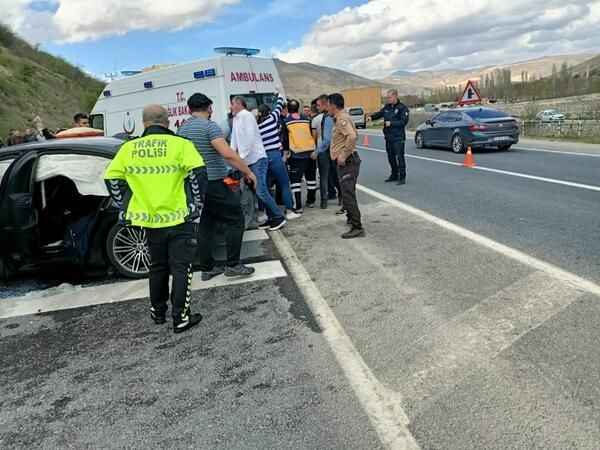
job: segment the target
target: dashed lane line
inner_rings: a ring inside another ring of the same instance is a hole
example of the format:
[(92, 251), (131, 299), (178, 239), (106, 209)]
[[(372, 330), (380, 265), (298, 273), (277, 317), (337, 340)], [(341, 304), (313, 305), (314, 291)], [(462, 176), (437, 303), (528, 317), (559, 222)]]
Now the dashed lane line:
[(408, 418), (401, 406), (401, 399), (400, 395), (388, 389), (380, 383), (360, 355), (308, 273), (302, 264), (288, 241), (282, 233), (273, 233), (272, 238), (287, 267), (317, 320), (332, 351), (378, 435), (383, 445), (390, 450), (418, 450), (419, 446), (407, 427)]
[[(533, 175), (481, 166), (476, 166), (471, 169), (487, 172), (494, 173), (543, 182), (571, 187), (593, 191), (600, 192), (600, 186), (591, 185), (567, 181)], [(406, 153), (406, 157), (421, 160), (439, 163), (454, 166), (458, 166), (462, 167), (463, 163), (415, 155)], [(358, 149), (382, 153), (386, 153), (384, 150), (371, 148), (372, 147), (357, 146)]]
[[(96, 305), (129, 301), (148, 297), (148, 279), (139, 280), (82, 288), (75, 288), (71, 291), (44, 297), (41, 292), (22, 297), (0, 300), (0, 319), (48, 312)], [(287, 274), (280, 261), (268, 261), (249, 265), (257, 270), (252, 277), (244, 278), (227, 278), (222, 275), (214, 278), (209, 281), (201, 281), (199, 274), (194, 277), (192, 284), (192, 290), (202, 290), (225, 286), (286, 277)]]

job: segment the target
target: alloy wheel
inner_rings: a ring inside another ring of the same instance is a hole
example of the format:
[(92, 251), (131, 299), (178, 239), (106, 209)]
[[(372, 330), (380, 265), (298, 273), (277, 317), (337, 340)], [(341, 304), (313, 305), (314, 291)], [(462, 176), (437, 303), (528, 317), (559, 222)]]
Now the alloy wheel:
[(129, 227), (120, 227), (114, 236), (112, 243), (112, 250), (115, 262), (124, 271), (139, 275), (145, 275), (149, 273), (150, 267), (150, 255), (147, 240), (146, 232), (143, 228)]

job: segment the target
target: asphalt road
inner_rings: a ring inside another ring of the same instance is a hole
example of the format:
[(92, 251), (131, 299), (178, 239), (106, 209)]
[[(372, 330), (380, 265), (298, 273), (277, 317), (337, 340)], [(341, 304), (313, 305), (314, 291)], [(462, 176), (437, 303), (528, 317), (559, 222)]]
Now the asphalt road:
[[(22, 298), (22, 304), (38, 301), (59, 309), (37, 314), (6, 315), (9, 309), (0, 304), (0, 342), (0, 448), (153, 449), (378, 449), (382, 447), (369, 419), (362, 409), (304, 300), (290, 277), (268, 278), (245, 282), (235, 285), (222, 280), (218, 286), (194, 291), (191, 303), (193, 310), (204, 314), (204, 320), (196, 329), (174, 336), (170, 321), (158, 327), (148, 319), (148, 298), (128, 300), (111, 297), (112, 291), (137, 292), (136, 284), (122, 290), (123, 283), (98, 287), (39, 298)], [(269, 241), (263, 241), (262, 260), (278, 261)], [(103, 297), (107, 302), (84, 307), (91, 297)], [(82, 306), (65, 310), (68, 297)], [(245, 253), (252, 253), (254, 247), (245, 245)]]
[[(383, 181), (388, 174), (382, 136), (370, 135), (369, 149), (361, 148), (360, 200), (367, 238), (344, 242), (339, 237), (346, 229), (345, 218), (334, 214), (334, 209), (305, 211), (304, 218), (291, 222), (282, 234), (306, 275), (299, 277), (286, 265), (288, 276), (234, 285), (224, 284), (195, 292), (193, 305), (207, 316), (203, 324), (191, 333), (174, 337), (168, 327), (155, 327), (146, 321), (147, 299), (0, 318), (0, 443), (2, 448), (77, 448), (368, 449), (387, 448), (380, 440), (407, 429), (422, 450), (600, 449), (600, 281), (598, 241), (600, 194), (600, 160), (593, 148), (554, 144), (532, 150), (475, 152), (478, 170), (461, 167), (462, 157), (443, 150), (418, 150), (408, 142), (408, 185), (400, 187)], [(255, 261), (286, 260), (265, 241), (245, 248), (246, 256)], [(360, 379), (377, 390), (356, 388)], [(321, 315), (310, 312), (321, 301)], [(294, 280), (302, 279), (302, 296)], [(389, 427), (376, 419), (385, 416)]]
[[(361, 149), (363, 160), (360, 183), (430, 213), (597, 282), (600, 280), (600, 175), (600, 152), (590, 156), (521, 150), (517, 148), (508, 152), (488, 150), (474, 152), (476, 164), (483, 167), (582, 184), (599, 189), (595, 191), (580, 187), (573, 187), (498, 173), (470, 170), (437, 162), (408, 157), (408, 184), (401, 189), (382, 182), (387, 175), (387, 158), (385, 154)], [(409, 139), (406, 146), (407, 155), (430, 158), (445, 161), (462, 162), (464, 155), (456, 155), (448, 150), (416, 149), (413, 141)], [(383, 136), (369, 136), (371, 149), (384, 149)], [(564, 144), (565, 153), (576, 150), (572, 144)], [(553, 144), (552, 151), (560, 151), (560, 146)], [(535, 147), (542, 147), (542, 141)]]

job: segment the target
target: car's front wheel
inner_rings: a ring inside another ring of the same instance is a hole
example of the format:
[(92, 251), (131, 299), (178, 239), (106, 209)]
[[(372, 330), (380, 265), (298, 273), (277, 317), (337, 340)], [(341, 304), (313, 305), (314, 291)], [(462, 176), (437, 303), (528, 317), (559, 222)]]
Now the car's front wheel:
[(418, 132), (415, 136), (415, 143), (417, 148), (421, 149), (425, 148), (425, 144), (424, 137), (422, 132)]
[(459, 154), (464, 152), (464, 144), (462, 138), (459, 134), (455, 134), (452, 139), (451, 144), (451, 148), (453, 152)]
[(511, 149), (512, 145), (505, 145), (503, 146), (499, 146), (499, 150), (504, 151), (509, 151)]
[(150, 268), (150, 254), (145, 230), (138, 227), (124, 227), (116, 223), (110, 230), (107, 236), (106, 246), (106, 250), (108, 258), (111, 263), (121, 275), (130, 278), (143, 278), (148, 276)]

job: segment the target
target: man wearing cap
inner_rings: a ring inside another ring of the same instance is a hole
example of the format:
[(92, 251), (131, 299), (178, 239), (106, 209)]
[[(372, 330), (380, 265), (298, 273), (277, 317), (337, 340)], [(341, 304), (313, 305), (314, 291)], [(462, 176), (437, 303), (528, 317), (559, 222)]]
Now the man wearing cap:
[[(227, 143), (219, 126), (211, 120), (212, 110), (212, 100), (202, 93), (197, 93), (188, 98), (188, 106), (192, 115), (178, 131), (178, 135), (192, 141), (207, 165), (208, 184), (205, 205), (199, 226), (199, 267), (203, 271), (202, 279), (206, 281), (223, 273), (228, 277), (246, 277), (252, 275), (256, 269), (243, 265), (240, 260), (243, 236), (245, 229), (244, 217), (241, 205), (241, 194), (238, 183), (230, 183), (228, 165), (239, 171), (249, 185), (256, 186), (256, 177), (247, 165)], [(219, 228), (224, 228), (227, 256), (226, 267), (216, 265), (213, 255), (215, 244), (215, 234)]]

